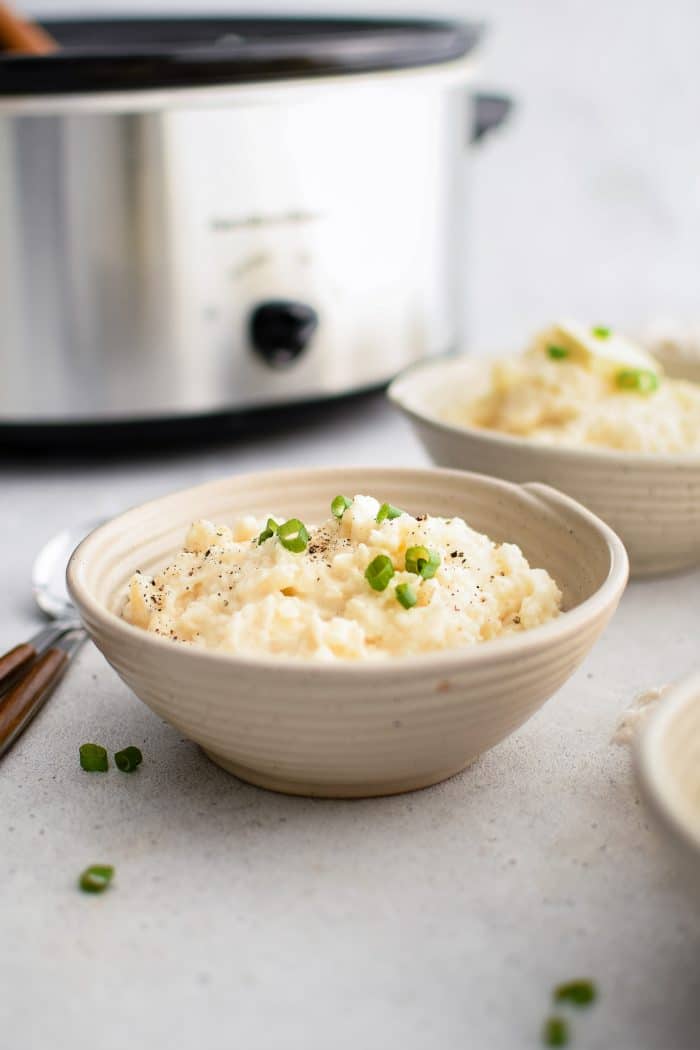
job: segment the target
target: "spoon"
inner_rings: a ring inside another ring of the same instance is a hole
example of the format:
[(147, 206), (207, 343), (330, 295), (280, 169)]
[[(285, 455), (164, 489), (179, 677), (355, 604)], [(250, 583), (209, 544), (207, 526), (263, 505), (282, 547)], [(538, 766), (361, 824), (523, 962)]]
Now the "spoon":
[(40, 610), (54, 622), (0, 657), (0, 758), (6, 753), (48, 699), (72, 658), (87, 637), (68, 594), (65, 582), (65, 571), (70, 555), (85, 535), (101, 522), (94, 521), (64, 530), (52, 538), (40, 551), (35, 560), (32, 571), (32, 588), (35, 601)]

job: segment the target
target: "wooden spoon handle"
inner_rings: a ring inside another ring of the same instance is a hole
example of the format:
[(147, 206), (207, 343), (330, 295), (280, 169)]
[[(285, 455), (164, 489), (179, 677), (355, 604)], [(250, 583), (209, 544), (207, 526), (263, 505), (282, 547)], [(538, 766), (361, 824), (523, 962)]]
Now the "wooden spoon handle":
[(9, 682), (23, 669), (29, 666), (38, 654), (36, 648), (31, 644), (26, 642), (18, 645), (0, 657), (0, 694)]
[(13, 53), (20, 53), (38, 55), (48, 54), (58, 50), (58, 44), (45, 30), (35, 23), (26, 21), (10, 9), (7, 5), (0, 3), (0, 48)]
[(0, 758), (2, 757), (45, 703), (69, 662), (69, 653), (56, 647), (47, 650), (18, 684), (0, 700)]

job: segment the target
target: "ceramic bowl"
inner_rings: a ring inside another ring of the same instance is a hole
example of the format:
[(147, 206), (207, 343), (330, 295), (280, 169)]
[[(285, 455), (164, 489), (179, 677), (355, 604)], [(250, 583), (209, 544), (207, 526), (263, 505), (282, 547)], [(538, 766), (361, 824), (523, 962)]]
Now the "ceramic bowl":
[[(288, 793), (340, 797), (390, 794), (426, 786), (451, 776), (517, 728), (555, 692), (581, 662), (617, 606), (627, 579), (627, 558), (621, 542), (607, 526), (569, 498), (540, 485), (518, 486), (462, 471), (359, 469), (309, 470), (232, 477), (147, 503), (98, 528), (76, 549), (68, 569), (68, 586), (89, 634), (121, 677), (150, 708), (203, 748), (215, 762), (249, 782)], [(244, 513), (259, 515), (272, 511), (314, 522), (328, 517), (329, 503), (338, 490), (376, 495), (412, 512), (462, 517), (497, 541), (516, 541), (533, 564), (548, 569), (563, 591), (566, 614), (531, 631), (467, 648), (394, 661), (330, 663), (217, 654), (147, 633), (120, 619), (127, 581), (136, 569), (152, 573), (181, 548), (188, 524), (200, 516), (223, 524)]]
[(410, 419), (418, 435), (434, 461), (444, 466), (478, 471), (516, 482), (540, 481), (566, 492), (605, 520), (617, 532), (628, 550), (632, 575), (641, 577), (674, 571), (700, 564), (700, 454), (660, 455), (548, 446), (492, 431), (450, 423), (440, 419), (442, 409), (454, 400), (454, 389), (468, 389), (476, 395), (487, 386), (489, 360), (462, 357), (425, 362), (406, 371), (391, 384), (388, 398)]
[(639, 735), (635, 747), (636, 768), (641, 787), (663, 828), (694, 862), (696, 871), (700, 862), (700, 673), (696, 673), (673, 686), (665, 696)]

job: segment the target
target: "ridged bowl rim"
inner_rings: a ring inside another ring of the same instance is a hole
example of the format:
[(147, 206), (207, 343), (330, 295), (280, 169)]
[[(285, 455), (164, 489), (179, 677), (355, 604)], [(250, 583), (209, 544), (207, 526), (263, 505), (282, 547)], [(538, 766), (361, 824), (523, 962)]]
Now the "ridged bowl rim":
[(645, 797), (661, 823), (680, 841), (700, 858), (700, 819), (696, 824), (691, 821), (682, 805), (678, 805), (674, 779), (671, 773), (664, 751), (666, 735), (676, 718), (689, 707), (695, 705), (700, 706), (700, 670), (674, 684), (665, 696), (635, 741), (634, 758), (637, 777)]

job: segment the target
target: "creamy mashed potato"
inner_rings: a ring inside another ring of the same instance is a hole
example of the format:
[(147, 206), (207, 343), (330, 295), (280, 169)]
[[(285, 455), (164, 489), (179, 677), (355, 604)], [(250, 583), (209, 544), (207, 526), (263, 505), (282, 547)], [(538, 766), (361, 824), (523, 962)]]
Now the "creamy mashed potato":
[(498, 362), (491, 367), (489, 388), (479, 396), (457, 397), (443, 409), (443, 417), (454, 423), (486, 428), (544, 443), (654, 453), (700, 452), (700, 385), (664, 377), (662, 366), (645, 351), (605, 328), (589, 328), (569, 321), (555, 325), (537, 336), (527, 353)]
[[(334, 515), (291, 541), (267, 519), (242, 518), (230, 528), (205, 521), (194, 522), (187, 535), (184, 549), (153, 579), (137, 572), (130, 582), (123, 615), (130, 623), (172, 639), (213, 650), (252, 655), (275, 655), (323, 660), (350, 660), (407, 656), (470, 645), (527, 630), (553, 619), (560, 612), (561, 592), (545, 569), (531, 568), (520, 549), (511, 543), (496, 544), (458, 518), (414, 517), (396, 508), (383, 507), (372, 497), (356, 495), (338, 518)], [(303, 549), (289, 550), (283, 543), (303, 544)]]

